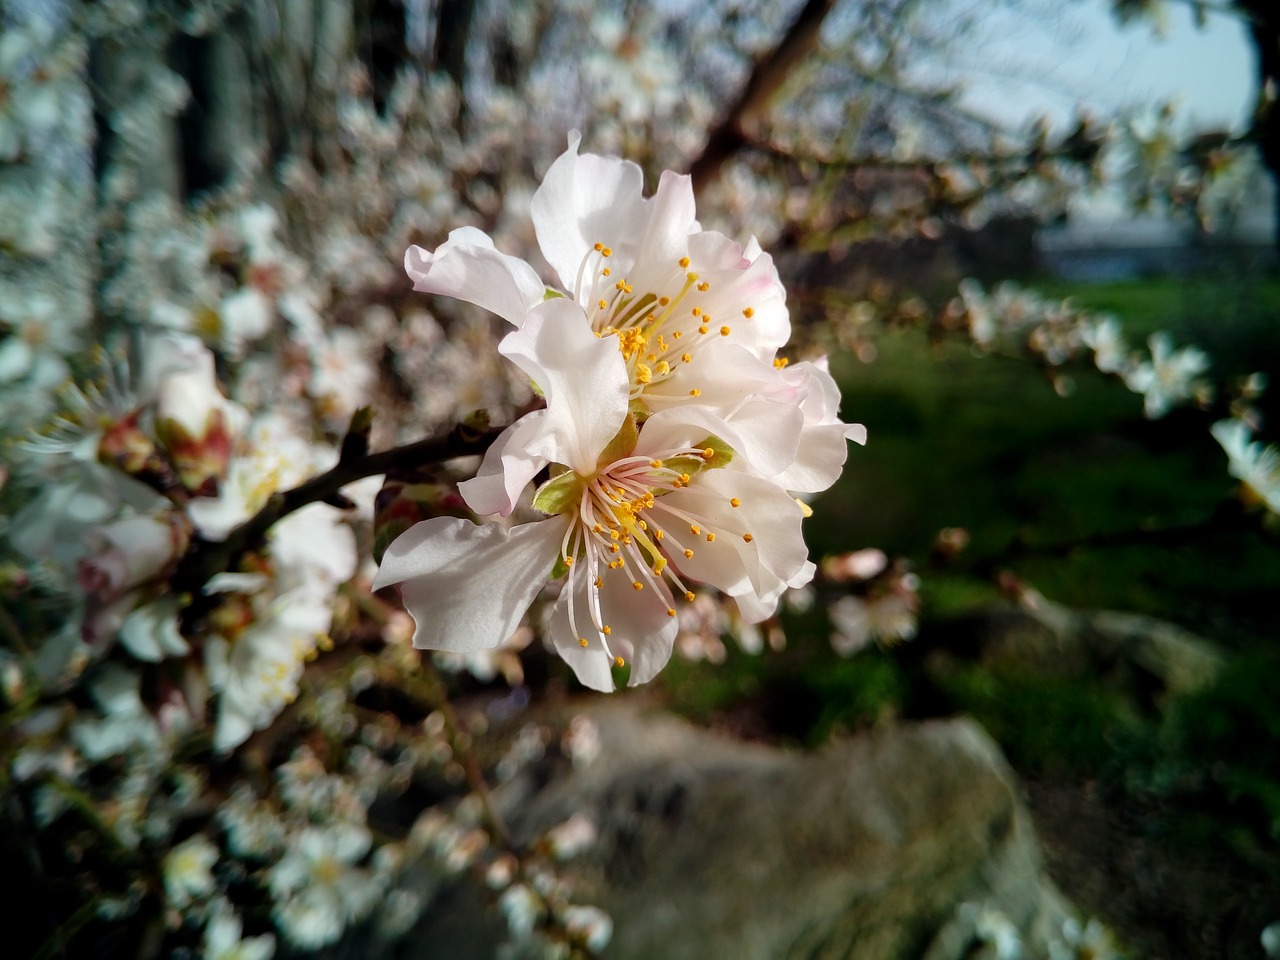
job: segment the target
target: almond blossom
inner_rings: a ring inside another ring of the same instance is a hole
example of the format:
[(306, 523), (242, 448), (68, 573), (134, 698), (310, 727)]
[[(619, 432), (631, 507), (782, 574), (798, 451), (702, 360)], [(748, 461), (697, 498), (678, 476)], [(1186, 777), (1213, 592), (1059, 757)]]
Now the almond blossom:
[(805, 509), (759, 465), (794, 461), (797, 436), (773, 432), (752, 433), (708, 407), (692, 404), (661, 410), (640, 421), (631, 410), (631, 378), (624, 354), (582, 324), (576, 307), (557, 298), (530, 309), (523, 327), (504, 340), (504, 350), (544, 391), (548, 406), (513, 424), (485, 473), (463, 490), (477, 513), (511, 512), (528, 480), (548, 466), (552, 477), (535, 492), (532, 503), (543, 519), (512, 526), (442, 517), (419, 522), (389, 546), (374, 587), (402, 584), (403, 601), (416, 621), (415, 646), (463, 652), (496, 646), (512, 633), (550, 576), (564, 581), (549, 620), (550, 639), (584, 684), (598, 690), (613, 690), (611, 667), (631, 663), (630, 684), (649, 681), (667, 662), (678, 628), (677, 601), (694, 599), (687, 580), (708, 583), (735, 599), (745, 619), (756, 622), (772, 614), (787, 588), (805, 584), (814, 574), (800, 531)]
[(613, 337), (626, 362), (631, 397), (654, 412), (693, 400), (725, 412), (750, 396), (793, 400), (793, 387), (773, 374), (786, 362), (774, 356), (791, 335), (784, 291), (770, 257), (752, 239), (745, 247), (720, 234), (702, 230), (696, 219), (692, 180), (688, 177), (664, 171), (653, 197), (643, 196), (643, 173), (637, 165), (617, 158), (578, 153), (579, 137), (572, 136), (568, 150), (553, 163), (529, 205), (541, 252), (561, 283), (548, 289), (530, 264), (498, 251), (489, 236), (471, 226), (455, 229), (435, 252), (411, 245), (404, 264), (416, 290), (455, 297), (477, 304), (520, 327), (531, 310), (549, 296), (563, 297), (576, 307), (580, 322), (602, 337)]

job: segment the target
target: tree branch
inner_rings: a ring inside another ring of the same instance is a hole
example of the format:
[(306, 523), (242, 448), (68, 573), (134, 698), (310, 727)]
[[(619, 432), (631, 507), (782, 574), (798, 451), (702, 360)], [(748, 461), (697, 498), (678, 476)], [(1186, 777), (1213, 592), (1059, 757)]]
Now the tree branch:
[(717, 127), (709, 134), (701, 154), (691, 164), (689, 170), (696, 195), (717, 178), (725, 162), (747, 142), (747, 126), (764, 111), (785, 82), (791, 70), (816, 47), (822, 23), (833, 7), (836, 0), (809, 0), (778, 45), (757, 63), (737, 100)]
[[(270, 528), (286, 516), (311, 503), (331, 501), (339, 497), (341, 488), (358, 480), (400, 469), (441, 462), (463, 456), (483, 453), (502, 431), (494, 428), (480, 430), (461, 424), (444, 433), (406, 445), (375, 453), (366, 452), (368, 425), (367, 413), (358, 412), (344, 441), (338, 463), (329, 470), (289, 490), (273, 494), (257, 513), (237, 527), (223, 541), (209, 541), (196, 537), (179, 562), (170, 583), (175, 594), (200, 598), (206, 583), (217, 573), (232, 570), (241, 556), (261, 544)], [(184, 616), (188, 619), (199, 616), (208, 605), (195, 600)]]

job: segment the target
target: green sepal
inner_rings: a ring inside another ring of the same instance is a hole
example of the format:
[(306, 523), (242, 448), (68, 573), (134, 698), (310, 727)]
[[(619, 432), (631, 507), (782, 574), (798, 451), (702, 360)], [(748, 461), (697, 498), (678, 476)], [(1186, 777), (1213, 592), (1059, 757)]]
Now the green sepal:
[(664, 465), (681, 473), (695, 475), (705, 469), (723, 468), (733, 460), (734, 450), (721, 439), (710, 434), (696, 445), (700, 450), (711, 449), (714, 455), (709, 459), (695, 455), (681, 456), (665, 459)]
[(552, 569), (550, 576), (551, 580), (558, 580), (564, 577), (568, 573), (570, 566), (563, 555), (558, 555)]
[(571, 515), (576, 512), (584, 490), (586, 481), (573, 471), (566, 471), (542, 484), (535, 493), (532, 502), (533, 507), (548, 515), (562, 514)]
[(559, 291), (555, 290), (552, 288), (547, 287), (544, 291), (544, 302), (557, 298), (563, 298), (565, 295)]
[(638, 439), (638, 425), (634, 416), (628, 415), (617, 434), (606, 446), (599, 456), (597, 463), (597, 468), (603, 468), (619, 459), (631, 455)]

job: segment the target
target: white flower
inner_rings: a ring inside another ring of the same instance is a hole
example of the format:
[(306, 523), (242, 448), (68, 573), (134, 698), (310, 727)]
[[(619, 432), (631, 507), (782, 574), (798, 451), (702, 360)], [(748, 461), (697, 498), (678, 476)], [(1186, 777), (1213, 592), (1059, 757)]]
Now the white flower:
[[(615, 336), (626, 361), (631, 394), (654, 412), (693, 397), (725, 414), (751, 395), (791, 397), (794, 387), (772, 374), (773, 356), (791, 333), (784, 291), (770, 258), (753, 239), (744, 247), (719, 234), (702, 230), (696, 220), (691, 178), (665, 171), (653, 198), (643, 197), (643, 176), (639, 166), (616, 158), (579, 154), (576, 134), (567, 151), (552, 164), (529, 206), (542, 254), (560, 278), (560, 294), (577, 308), (579, 321), (602, 336)], [(415, 246), (406, 251), (405, 267), (417, 290), (456, 297), (480, 305), (520, 327), (530, 310), (550, 295), (530, 265), (497, 251), (489, 237), (474, 228), (460, 228), (434, 253)]]
[(1105, 373), (1124, 373), (1129, 361), (1128, 345), (1124, 342), (1118, 321), (1112, 316), (1105, 316), (1081, 325), (1080, 331), (1081, 341), (1094, 352), (1094, 361), (1098, 370)]
[(583, 905), (573, 905), (565, 909), (562, 918), (567, 932), (571, 935), (582, 939), (589, 949), (595, 952), (603, 950), (611, 939), (614, 925), (608, 914), (596, 907)]
[(1229, 459), (1228, 470), (1230, 475), (1242, 481), (1247, 496), (1263, 503), (1270, 512), (1280, 514), (1280, 450), (1273, 446), (1263, 447), (1259, 442), (1250, 442), (1250, 428), (1242, 421), (1233, 419), (1220, 421), (1212, 425), (1211, 432), (1227, 454)]
[(276, 943), (274, 935), (268, 934), (246, 938), (242, 937), (242, 922), (226, 899), (219, 898), (215, 903), (205, 928), (202, 960), (269, 960), (274, 955)]
[(242, 743), (256, 729), (264, 729), (296, 696), (304, 665), (325, 639), (331, 622), (332, 595), (323, 585), (311, 588), (299, 587), (272, 599), (256, 601), (253, 621), (240, 632), (210, 636), (205, 645), (205, 664), (211, 688), (219, 695), (218, 714), (213, 747), (223, 753)]
[(381, 891), (370, 872), (352, 865), (364, 857), (370, 848), (371, 837), (365, 828), (349, 824), (337, 824), (324, 829), (308, 827), (298, 836), (285, 855), (266, 875), (275, 904), (274, 916), (289, 940), (299, 947), (313, 949), (335, 942), (350, 923), (359, 921), (371, 911)]
[(1166, 333), (1161, 332), (1151, 335), (1148, 342), (1152, 361), (1139, 363), (1125, 374), (1124, 381), (1133, 392), (1144, 394), (1144, 412), (1149, 419), (1157, 419), (1163, 416), (1173, 405), (1194, 395), (1197, 378), (1209, 368), (1209, 358), (1197, 348), (1189, 347), (1174, 351), (1170, 337)]
[(509, 636), (555, 567), (566, 579), (550, 620), (551, 640), (585, 685), (600, 690), (614, 689), (610, 666), (630, 655), (632, 684), (647, 682), (667, 662), (677, 628), (676, 594), (693, 599), (684, 576), (706, 582), (735, 598), (746, 620), (770, 616), (785, 589), (808, 582), (813, 572), (801, 535), (802, 508), (783, 487), (729, 461), (771, 460), (770, 443), (786, 446), (796, 437), (747, 436), (703, 406), (673, 407), (651, 415), (639, 428), (629, 412), (630, 382), (621, 352), (581, 324), (575, 306), (555, 298), (532, 310), (523, 328), (508, 336), (504, 348), (544, 390), (549, 406), (518, 421), (499, 439), (464, 494), (478, 513), (509, 512), (527, 481), (548, 464), (554, 473), (533, 500), (546, 519), (511, 527), (441, 517), (420, 522), (391, 544), (374, 584), (376, 589), (401, 582), (406, 607), (416, 619), (415, 645), (462, 652), (493, 646)]
[(164, 859), (162, 870), (167, 902), (171, 907), (182, 909), (195, 901), (207, 897), (215, 891), (217, 885), (211, 870), (220, 857), (217, 847), (201, 834), (196, 834), (172, 848)]

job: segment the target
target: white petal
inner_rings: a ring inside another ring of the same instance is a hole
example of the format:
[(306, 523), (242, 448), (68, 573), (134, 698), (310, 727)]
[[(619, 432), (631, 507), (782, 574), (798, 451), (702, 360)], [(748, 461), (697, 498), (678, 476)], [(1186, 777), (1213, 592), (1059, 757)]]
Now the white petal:
[[(692, 548), (694, 556), (688, 559), (672, 550), (672, 562), (682, 573), (737, 597), (748, 590), (762, 596), (779, 596), (784, 586), (802, 572), (808, 559), (801, 528), (802, 509), (786, 491), (771, 482), (731, 468), (704, 470), (690, 486), (659, 497), (650, 512), (668, 529), (669, 538)], [(670, 514), (674, 509), (703, 520), (698, 537), (690, 534), (688, 523)], [(713, 543), (698, 538), (711, 530), (718, 535)], [(733, 498), (739, 499), (739, 507), (730, 507)], [(743, 536), (749, 533), (752, 538), (748, 543)]]
[(557, 603), (549, 624), (551, 639), (561, 657), (571, 666), (581, 683), (592, 689), (608, 692), (614, 689), (611, 655), (622, 656), (631, 666), (629, 685), (633, 686), (650, 681), (669, 660), (678, 628), (678, 618), (667, 614), (668, 601), (649, 586), (638, 592), (632, 588), (630, 578), (620, 571), (606, 571), (600, 596), (602, 621), (611, 627), (608, 654), (590, 627), (588, 591), (590, 576), (576, 577), (572, 599), (580, 635), (589, 639), (588, 647), (583, 648), (570, 628), (568, 614), (570, 591), (566, 589)]
[(635, 265), (629, 271), (627, 276), (634, 286), (641, 289), (655, 287), (660, 279), (670, 274), (673, 267), (688, 253), (690, 235), (698, 228), (691, 177), (664, 170), (661, 176), (657, 192), (648, 203), (648, 221), (635, 256)]
[(483, 516), (501, 515), (506, 517), (513, 511), (524, 488), (547, 463), (546, 458), (530, 456), (528, 452), (532, 445), (544, 435), (546, 428), (546, 411), (539, 410), (522, 417), (503, 431), (486, 452), (476, 476), (459, 484), (459, 491), (468, 506), (477, 514)]
[(583, 259), (597, 241), (612, 248), (624, 272), (635, 262), (635, 252), (648, 220), (647, 204), (643, 197), (643, 173), (637, 164), (615, 158), (577, 154), (580, 138), (575, 135), (570, 140), (569, 148), (552, 164), (530, 203), (530, 209), (541, 252), (560, 278), (563, 288), (572, 292)]
[(415, 525), (390, 544), (373, 584), (374, 590), (401, 582), (403, 603), (416, 622), (415, 647), (467, 652), (496, 647), (508, 639), (549, 575), (556, 558), (567, 521), (563, 516), (509, 528), (494, 523), (477, 525), (465, 520), (445, 517), (426, 520)]
[(433, 253), (419, 246), (410, 246), (405, 255), (405, 268), (417, 291), (440, 294), (473, 303), (519, 326), (527, 310), (544, 299), (545, 287), (531, 266), (519, 259), (499, 252), (486, 234), (472, 226), (451, 231), (448, 240)]
[(540, 304), (529, 313), (524, 326), (505, 337), (498, 349), (533, 379), (547, 399), (544, 442), (536, 442), (529, 448), (529, 455), (565, 464), (584, 475), (594, 472), (598, 456), (617, 433), (627, 416), (630, 388), (626, 365), (615, 338), (598, 338), (590, 328), (581, 307), (566, 298), (556, 298)]
[(701, 406), (671, 407), (654, 414), (645, 423), (638, 440), (636, 455), (665, 459), (674, 450), (698, 444), (709, 435), (718, 437), (730, 446), (751, 470), (762, 476), (773, 476), (795, 461), (803, 417), (797, 405), (765, 400), (753, 400), (741, 403), (735, 416), (727, 421), (715, 411)]

